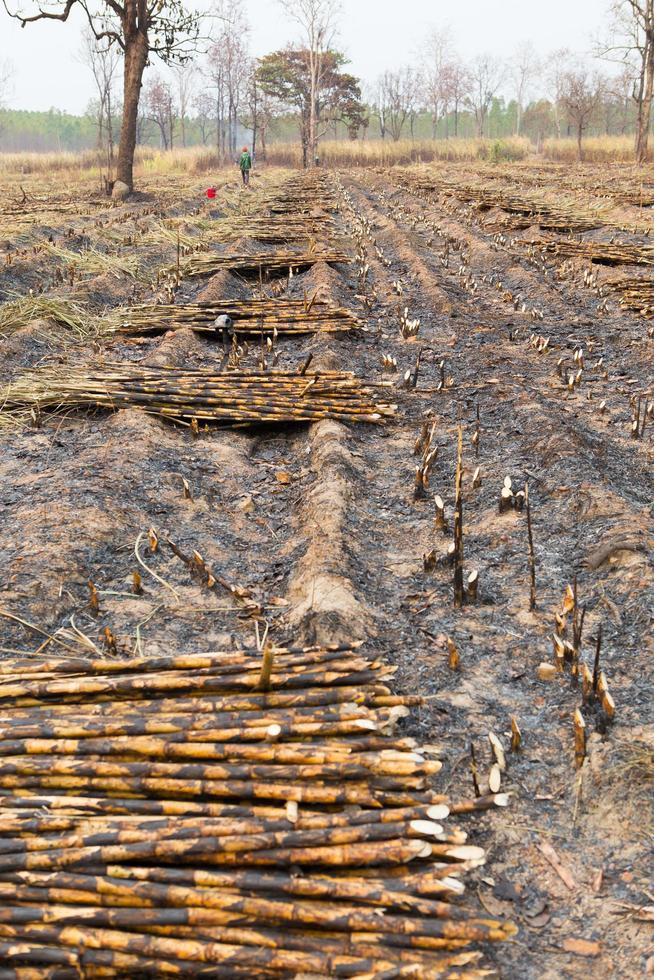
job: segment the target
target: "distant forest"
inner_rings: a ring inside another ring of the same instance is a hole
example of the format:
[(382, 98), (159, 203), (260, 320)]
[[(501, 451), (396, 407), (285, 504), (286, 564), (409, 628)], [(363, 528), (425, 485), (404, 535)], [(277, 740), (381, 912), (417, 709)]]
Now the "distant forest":
[[(55, 109), (43, 112), (4, 109), (0, 111), (0, 151), (5, 152), (74, 152), (96, 148), (99, 144), (98, 114), (92, 105), (85, 115), (74, 115)], [(477, 129), (474, 114), (468, 111), (452, 112), (440, 118), (434, 128), (432, 113), (423, 109), (407, 120), (401, 136), (418, 140), (476, 136)], [(586, 131), (586, 135), (619, 135), (633, 131), (635, 110), (633, 103), (620, 105), (613, 101), (606, 101)], [(545, 99), (528, 105), (522, 114), (521, 133), (537, 144), (545, 138), (558, 135), (554, 107)], [(197, 116), (191, 116), (184, 121), (184, 136), (179, 118), (173, 122), (173, 145), (182, 146), (205, 145), (214, 148), (220, 141), (212, 122)], [(491, 139), (506, 138), (516, 133), (518, 102), (495, 98), (488, 114), (486, 134)], [(290, 142), (297, 139), (297, 121), (293, 116), (285, 115), (270, 120), (269, 137), (270, 142)], [(154, 147), (161, 146), (161, 132), (151, 119), (142, 116), (139, 120), (139, 144)], [(357, 136), (368, 139), (381, 139), (380, 124), (377, 112), (369, 107), (365, 116), (366, 125), (359, 128)], [(352, 136), (343, 122), (331, 123), (327, 138), (348, 139)], [(115, 131), (120, 127), (120, 107), (116, 107)], [(564, 126), (560, 136), (571, 135)], [(392, 138), (387, 132), (386, 139)]]

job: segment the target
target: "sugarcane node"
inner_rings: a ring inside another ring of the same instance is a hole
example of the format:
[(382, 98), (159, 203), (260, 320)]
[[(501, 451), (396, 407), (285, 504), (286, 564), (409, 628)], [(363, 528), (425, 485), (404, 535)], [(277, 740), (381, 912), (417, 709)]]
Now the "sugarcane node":
[(271, 643), (265, 643), (262, 653), (262, 661), (260, 677), (257, 685), (257, 689), (265, 692), (269, 690), (274, 661), (274, 649)]

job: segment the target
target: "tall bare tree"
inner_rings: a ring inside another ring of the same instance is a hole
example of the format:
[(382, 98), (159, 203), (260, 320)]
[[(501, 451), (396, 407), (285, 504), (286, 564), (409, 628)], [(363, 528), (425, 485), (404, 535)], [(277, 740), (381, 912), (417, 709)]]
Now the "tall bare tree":
[(454, 135), (458, 137), (458, 131), (460, 108), (465, 102), (471, 89), (472, 81), (469, 70), (457, 56), (446, 65), (444, 76), (444, 92), (446, 124), (450, 107), (454, 115)]
[(88, 26), (83, 35), (82, 48), (82, 59), (91, 70), (98, 96), (98, 113), (97, 117), (98, 135), (98, 147), (106, 153), (108, 173), (111, 178), (113, 170), (115, 145), (113, 117), (115, 110), (115, 86), (120, 64), (120, 49), (114, 45), (110, 46), (104, 41), (98, 41)]
[(378, 91), (380, 118), (384, 120), (384, 132), (388, 132), (394, 141), (398, 141), (402, 134), (405, 124), (415, 110), (419, 85), (418, 75), (410, 65), (398, 71), (386, 71), (380, 78), (378, 82)]
[(574, 70), (575, 58), (572, 52), (567, 47), (556, 50), (549, 55), (547, 62), (546, 81), (552, 103), (556, 128), (556, 134), (559, 139), (562, 135), (562, 122), (561, 107), (562, 95), (566, 77)]
[(201, 16), (195, 11), (189, 10), (182, 0), (81, 0), (27, 0), (26, 5), (11, 9), (9, 0), (3, 0), (5, 9), (24, 26), (29, 23), (45, 20), (67, 22), (73, 12), (81, 11), (97, 41), (104, 41), (110, 46), (116, 44), (121, 50), (124, 58), (123, 111), (117, 169), (117, 179), (131, 191), (133, 187), (133, 166), (136, 143), (139, 102), (145, 68), (150, 58), (155, 54), (165, 63), (182, 63), (189, 59), (199, 36)]
[(187, 136), (186, 125), (194, 94), (194, 89), (196, 78), (196, 72), (193, 64), (173, 65), (172, 72), (173, 83), (179, 117), (181, 141), (184, 148), (187, 144)]
[(308, 52), (309, 64), (309, 111), (307, 141), (307, 154), (311, 165), (317, 157), (319, 117), (319, 98), (323, 84), (322, 77), (326, 69), (326, 56), (333, 44), (336, 33), (336, 22), (340, 7), (338, 0), (280, 0), (282, 6), (292, 20), (299, 25), (301, 33), (301, 47)]
[(602, 79), (597, 75), (591, 76), (585, 68), (568, 71), (562, 78), (561, 102), (576, 133), (579, 162), (583, 160), (582, 138), (601, 102), (602, 96)]
[(0, 108), (5, 108), (10, 97), (13, 75), (13, 68), (10, 62), (6, 61), (0, 61)]
[(174, 140), (174, 119), (173, 96), (170, 84), (157, 75), (149, 77), (144, 92), (144, 108), (147, 116), (159, 129), (161, 147), (166, 150), (173, 148)]
[(210, 132), (214, 124), (214, 99), (205, 89), (196, 93), (193, 98), (193, 106), (195, 110), (195, 121), (199, 129), (203, 145), (207, 145), (210, 138)]
[[(6, 61), (0, 61), (0, 111), (6, 108), (10, 98), (12, 90), (13, 68), (10, 62)], [(0, 135), (2, 134), (3, 128), (2, 120), (0, 118)]]
[(516, 127), (515, 131), (517, 136), (521, 135), (522, 118), (524, 110), (529, 99), (530, 88), (540, 71), (540, 65), (536, 51), (531, 41), (524, 41), (515, 51), (511, 66), (511, 76), (517, 105), (516, 118)]
[(430, 109), (432, 128), (432, 138), (436, 138), (438, 121), (441, 116), (447, 113), (449, 104), (449, 69), (454, 57), (451, 30), (447, 27), (440, 30), (433, 30), (422, 45), (421, 54), (421, 77), (424, 88), (425, 100)]
[(654, 0), (613, 0), (611, 5), (612, 21), (609, 38), (597, 44), (597, 53), (608, 60), (618, 61), (635, 74), (635, 81), (633, 93), (637, 109), (635, 144), (636, 163), (643, 164), (647, 159), (652, 103), (654, 96)]
[(223, 155), (235, 155), (238, 127), (238, 115), (245, 92), (250, 70), (250, 60), (248, 52), (249, 26), (243, 13), (242, 4), (237, 0), (220, 0), (214, 11), (214, 17), (218, 27), (213, 33), (213, 42), (208, 52), (207, 73), (210, 79), (215, 98), (217, 143)]
[(505, 79), (506, 72), (503, 63), (492, 55), (487, 53), (475, 57), (471, 65), (470, 72), (471, 83), (466, 100), (467, 104), (474, 113), (478, 137), (483, 137), (489, 110)]

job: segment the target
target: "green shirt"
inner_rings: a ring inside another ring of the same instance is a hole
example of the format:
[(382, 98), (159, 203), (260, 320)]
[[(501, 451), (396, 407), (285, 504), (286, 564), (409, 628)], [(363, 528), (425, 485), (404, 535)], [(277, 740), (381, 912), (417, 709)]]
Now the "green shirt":
[(240, 170), (250, 170), (252, 166), (252, 162), (250, 154), (247, 150), (241, 154), (239, 164)]

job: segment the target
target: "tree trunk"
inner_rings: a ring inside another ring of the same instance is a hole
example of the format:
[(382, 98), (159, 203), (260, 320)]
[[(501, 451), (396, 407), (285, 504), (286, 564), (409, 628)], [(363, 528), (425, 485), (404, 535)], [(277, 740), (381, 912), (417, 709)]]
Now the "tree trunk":
[(652, 101), (654, 86), (654, 35), (648, 31), (646, 44), (647, 48), (644, 69), (644, 75), (641, 99), (638, 108), (638, 116), (636, 140), (636, 162), (640, 165), (647, 161), (648, 141)]
[(109, 88), (107, 92), (106, 109), (106, 124), (108, 148), (108, 164), (110, 173), (109, 175), (111, 178), (111, 171), (113, 170), (114, 156), (114, 140), (113, 127), (112, 110), (111, 91)]
[(121, 129), (117, 168), (117, 180), (126, 184), (131, 192), (133, 188), (133, 169), (136, 144), (138, 110), (143, 74), (148, 58), (148, 39), (146, 34), (138, 32), (125, 38), (123, 115)]
[(582, 143), (583, 127), (581, 123), (579, 123), (577, 129), (577, 136), (578, 158), (579, 162), (582, 162), (583, 158)]

